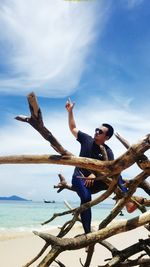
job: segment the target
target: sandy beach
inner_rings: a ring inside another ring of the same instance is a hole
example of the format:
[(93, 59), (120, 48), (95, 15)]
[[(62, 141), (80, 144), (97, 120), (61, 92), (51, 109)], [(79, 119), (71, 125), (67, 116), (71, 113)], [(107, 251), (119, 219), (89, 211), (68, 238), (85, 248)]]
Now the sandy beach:
[[(0, 235), (0, 262), (2, 267), (22, 267), (31, 259), (36, 256), (45, 243), (42, 239), (32, 233), (15, 233), (11, 235)], [(107, 239), (109, 241), (118, 249), (122, 249), (138, 241), (139, 238), (148, 238), (148, 231), (144, 227), (140, 227), (134, 230), (133, 230), (128, 233), (121, 233)], [(66, 251), (62, 253), (56, 258), (64, 263), (66, 267), (76, 267), (81, 266), (79, 261), (79, 257), (84, 262), (86, 256), (85, 249), (81, 249), (74, 251)], [(106, 249), (102, 246), (97, 244), (95, 247), (94, 255), (91, 263), (91, 267), (95, 267), (100, 264), (104, 264), (104, 259), (111, 257), (111, 253)], [(81, 226), (76, 226), (68, 235), (72, 237), (83, 232)], [(56, 235), (58, 231), (57, 229), (49, 231), (50, 233)], [(34, 267), (37, 266), (41, 259), (35, 263), (30, 266)], [(54, 261), (51, 266), (59, 266)], [(47, 253), (49, 249), (48, 247)]]

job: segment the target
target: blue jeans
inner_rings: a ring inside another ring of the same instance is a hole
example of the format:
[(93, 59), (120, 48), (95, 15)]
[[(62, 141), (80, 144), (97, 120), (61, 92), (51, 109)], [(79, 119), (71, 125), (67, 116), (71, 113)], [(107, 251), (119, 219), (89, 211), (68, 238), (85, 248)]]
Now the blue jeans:
[[(75, 190), (79, 196), (81, 201), (81, 204), (87, 203), (87, 202), (91, 201), (91, 194), (95, 191), (99, 192), (100, 191), (105, 190), (108, 188), (106, 184), (99, 180), (94, 181), (94, 182), (93, 186), (89, 187), (86, 187), (85, 184), (85, 179), (75, 177), (77, 176), (75, 175), (73, 175), (72, 180), (72, 184)], [(91, 212), (91, 208), (88, 208), (80, 214), (83, 227), (86, 234), (90, 232), (91, 232), (91, 221), (92, 217)]]

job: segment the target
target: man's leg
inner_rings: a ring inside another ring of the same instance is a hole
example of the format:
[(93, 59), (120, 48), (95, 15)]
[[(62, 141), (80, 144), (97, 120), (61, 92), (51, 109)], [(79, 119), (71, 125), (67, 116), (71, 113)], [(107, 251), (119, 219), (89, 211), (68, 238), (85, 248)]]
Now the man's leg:
[[(91, 201), (91, 193), (90, 188), (87, 188), (84, 183), (85, 183), (85, 180), (83, 179), (78, 178), (75, 176), (73, 176), (72, 181), (73, 186), (75, 189), (81, 200), (81, 204), (83, 204), (87, 202)], [(85, 233), (87, 233), (91, 232), (91, 208), (88, 208), (88, 209), (84, 211), (80, 214), (82, 223)]]
[(93, 194), (94, 194), (104, 190), (107, 190), (108, 188), (107, 184), (100, 180), (94, 180), (93, 186), (91, 186), (90, 190), (92, 195)]

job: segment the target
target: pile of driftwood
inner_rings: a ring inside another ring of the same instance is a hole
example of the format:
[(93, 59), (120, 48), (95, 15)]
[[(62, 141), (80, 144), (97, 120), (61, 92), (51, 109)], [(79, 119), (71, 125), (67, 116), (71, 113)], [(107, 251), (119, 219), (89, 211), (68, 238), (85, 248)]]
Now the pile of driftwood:
[[(90, 266), (91, 261), (94, 251), (95, 244), (99, 243), (107, 248), (111, 252), (112, 256), (103, 267), (111, 267), (115, 266), (119, 267), (140, 266), (150, 266), (150, 239), (149, 235), (150, 225), (150, 211), (146, 208), (150, 206), (150, 200), (145, 199), (142, 205), (136, 202), (133, 196), (133, 195), (138, 187), (142, 188), (147, 194), (149, 197), (150, 193), (150, 186), (147, 180), (150, 173), (150, 162), (144, 153), (146, 151), (150, 148), (150, 133), (142, 140), (136, 144), (130, 146), (130, 144), (118, 134), (115, 135), (127, 149), (126, 153), (112, 161), (108, 161), (106, 155), (105, 150), (102, 150), (106, 161), (100, 161), (92, 159), (79, 157), (74, 156), (71, 152), (67, 151), (57, 140), (49, 130), (44, 125), (41, 112), (35, 94), (32, 93), (28, 95), (28, 101), (31, 114), (31, 117), (21, 116), (17, 116), (16, 119), (29, 124), (41, 134), (50, 144), (58, 154), (56, 155), (25, 155), (0, 157), (0, 164), (37, 164), (41, 163), (70, 165), (90, 169), (96, 174), (97, 179), (102, 179), (108, 185), (108, 189), (103, 193), (92, 201), (73, 209), (58, 214), (54, 214), (52, 218), (42, 224), (50, 222), (58, 216), (62, 216), (66, 214), (71, 214), (73, 217), (62, 226), (58, 235), (54, 236), (47, 233), (35, 232), (33, 233), (45, 240), (45, 244), (37, 256), (25, 265), (24, 267), (30, 266), (34, 262), (41, 257), (49, 246), (50, 250), (37, 266), (42, 267), (49, 267), (54, 260), (61, 267), (66, 266), (56, 259), (61, 252), (68, 250), (75, 250), (89, 246), (89, 249), (84, 263), (80, 264), (85, 267)], [(110, 213), (99, 225), (98, 230), (89, 234), (71, 238), (65, 238), (65, 236), (72, 228), (76, 221), (80, 221), (79, 216), (82, 211), (103, 201), (110, 196), (110, 195), (115, 192), (116, 204)], [(106, 238), (122, 232), (127, 232), (143, 225), (144, 225), (148, 232), (147, 239), (141, 239), (135, 244), (121, 251), (105, 240)], [(128, 187), (128, 193), (123, 195), (117, 186), (118, 178), (121, 172), (136, 163), (137, 163), (141, 171), (136, 177), (126, 182)], [(127, 220), (121, 220), (114, 224), (110, 223), (121, 211), (124, 206), (131, 198), (136, 203), (141, 212), (140, 216)], [(67, 184), (65, 178), (61, 175), (59, 175), (60, 180), (59, 184), (55, 186), (59, 192), (64, 189), (73, 190), (72, 186)], [(141, 252), (133, 261), (129, 258), (138, 253)]]

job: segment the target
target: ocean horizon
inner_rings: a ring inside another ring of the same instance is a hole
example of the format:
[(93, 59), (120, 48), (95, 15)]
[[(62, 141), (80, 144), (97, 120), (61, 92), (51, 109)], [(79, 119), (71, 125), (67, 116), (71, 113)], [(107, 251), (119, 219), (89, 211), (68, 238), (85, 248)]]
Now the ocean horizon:
[[(52, 217), (54, 213), (60, 213), (68, 210), (64, 202), (46, 203), (43, 201), (2, 201), (1, 199), (0, 204), (0, 237), (7, 234), (8, 235), (14, 233), (32, 232), (33, 230), (37, 230), (41, 231), (44, 230), (51, 229), (62, 226), (64, 223), (72, 218), (71, 213), (70, 215), (60, 216), (56, 218), (51, 222), (47, 224), (42, 226), (42, 223), (48, 220)], [(108, 204), (100, 203), (92, 208), (92, 222), (98, 222), (102, 221), (105, 217), (109, 215), (114, 205), (112, 204)], [(125, 209), (123, 209), (123, 216), (118, 215), (116, 219), (123, 219), (132, 218), (133, 216), (127, 213)], [(73, 209), (79, 206), (79, 202), (69, 202)], [(135, 216), (140, 214), (138, 210), (133, 214)]]

